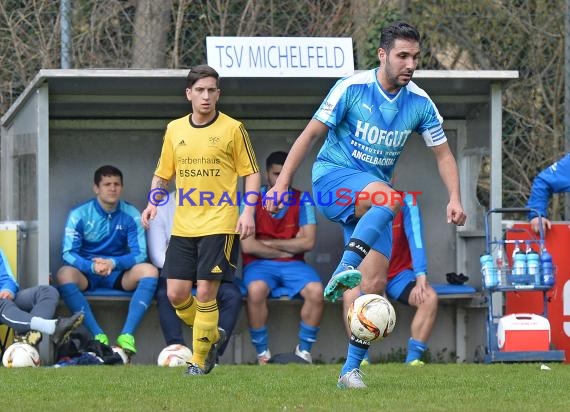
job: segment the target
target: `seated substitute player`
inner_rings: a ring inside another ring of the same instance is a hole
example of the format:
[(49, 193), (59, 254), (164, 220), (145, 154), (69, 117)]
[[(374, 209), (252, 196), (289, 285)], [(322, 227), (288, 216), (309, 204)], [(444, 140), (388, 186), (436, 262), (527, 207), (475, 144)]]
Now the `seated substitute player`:
[(85, 315), (84, 324), (99, 342), (108, 345), (109, 339), (97, 322), (82, 291), (106, 288), (129, 291), (134, 291), (123, 328), (116, 341), (118, 345), (130, 355), (137, 352), (134, 336), (135, 331), (151, 303), (156, 289), (158, 270), (147, 262), (147, 245), (139, 211), (133, 205), (120, 199), (123, 188), (123, 174), (117, 167), (107, 165), (97, 169), (94, 174), (94, 190), (96, 197), (72, 209), (68, 217), (65, 229), (62, 258), (67, 265), (61, 267), (57, 273), (60, 294), (68, 307), (73, 313), (83, 311)]
[(21, 289), (15, 279), (4, 252), (0, 248), (0, 323), (8, 326), (15, 331), (14, 341), (37, 346), (41, 340), (43, 333), (50, 335), (53, 342), (57, 345), (66, 341), (70, 333), (82, 323), (84, 317), (83, 313), (78, 312), (68, 318), (53, 319), (59, 299), (59, 294), (53, 286), (44, 285)]
[[(272, 356), (268, 346), (268, 334), (266, 323), (268, 316), (267, 298), (276, 287), (285, 287), (290, 298), (300, 295), (305, 300), (301, 309), (301, 318), (299, 334), (299, 343), (295, 349), (295, 354), (307, 362), (312, 363), (311, 349), (318, 332), (324, 306), (323, 287), (319, 275), (311, 266), (304, 262), (304, 253), (310, 251), (314, 247), (316, 236), (316, 222), (314, 206), (300, 200), (302, 193), (290, 187), (291, 198), (285, 207), (275, 214), (271, 214), (264, 209), (260, 200), (255, 209), (256, 236), (241, 240), (244, 269), (243, 279), (248, 292), (247, 301), (247, 311), (251, 340), (256, 349), (259, 364), (266, 364)], [(287, 156), (286, 152), (274, 152), (266, 160), (267, 185), (261, 188), (262, 195), (274, 185)]]
[[(176, 204), (175, 192), (171, 192), (167, 203), (158, 208), (155, 218), (151, 220), (147, 235), (148, 253), (151, 261), (160, 271), (163, 267), (167, 248), (169, 243)], [(174, 344), (185, 344), (182, 331), (182, 322), (168, 299), (166, 278), (161, 270), (158, 282), (158, 286), (155, 297), (156, 297), (160, 323), (163, 335), (167, 346)], [(238, 319), (242, 303), (242, 297), (238, 286), (232, 282), (221, 282), (217, 295), (217, 299), (220, 312), (218, 324), (226, 333), (228, 337), (232, 334)], [(229, 341), (225, 340), (218, 349), (217, 355), (222, 356)]]
[[(399, 213), (395, 216), (392, 227), (393, 242), (391, 258), (388, 271), (386, 293), (390, 299), (397, 300), (404, 304), (415, 307), (416, 311), (411, 324), (411, 336), (408, 342), (406, 363), (415, 366), (424, 365), (420, 358), (427, 348), (427, 342), (434, 326), (437, 314), (438, 299), (435, 291), (429, 284), (427, 278), (427, 259), (424, 245), (423, 226), (420, 209), (414, 196), (407, 194), (404, 199)], [(345, 292), (343, 296), (343, 306), (346, 314), (350, 305), (361, 293), (358, 287)], [(345, 231), (345, 240), (350, 239), (351, 231)]]
[[(546, 229), (551, 229), (551, 222), (546, 218), (549, 199), (553, 193), (557, 193), (570, 192), (570, 152), (553, 164), (539, 173), (536, 177), (533, 182), (529, 199), (527, 204), (527, 208), (532, 208), (537, 210), (542, 218), (540, 219), (543, 227), (543, 234)], [(539, 218), (534, 211), (529, 214), (532, 230), (539, 234)]]

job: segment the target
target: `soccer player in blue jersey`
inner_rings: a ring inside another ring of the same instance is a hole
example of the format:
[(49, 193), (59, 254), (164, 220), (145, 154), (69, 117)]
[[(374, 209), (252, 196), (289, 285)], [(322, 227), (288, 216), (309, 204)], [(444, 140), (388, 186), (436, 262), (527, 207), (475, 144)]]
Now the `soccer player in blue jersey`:
[(85, 313), (84, 323), (97, 340), (104, 344), (109, 344), (109, 339), (97, 322), (82, 291), (95, 289), (99, 287), (130, 291), (134, 290), (124, 326), (116, 341), (119, 346), (129, 354), (136, 353), (134, 333), (153, 299), (157, 284), (158, 270), (149, 263), (145, 263), (147, 259), (147, 245), (139, 211), (132, 205), (120, 199), (123, 187), (123, 176), (120, 170), (112, 166), (103, 166), (95, 171), (93, 188), (96, 197), (74, 208), (69, 214), (65, 228), (62, 257), (66, 265), (59, 269), (57, 276), (60, 294), (68, 307), (74, 313), (82, 311)]
[(570, 152), (537, 175), (533, 182), (529, 199), (527, 204), (527, 208), (532, 208), (539, 212), (541, 220), (534, 211), (529, 214), (532, 230), (539, 234), (539, 221), (542, 221), (543, 231), (551, 228), (551, 222), (546, 218), (549, 199), (553, 193), (557, 193), (570, 192)]
[[(266, 207), (271, 213), (278, 210), (282, 196), (288, 189), (295, 171), (311, 148), (319, 139), (326, 137), (313, 168), (313, 189), (317, 199), (319, 193), (342, 194), (342, 199), (329, 205), (317, 205), (326, 218), (344, 225), (355, 225), (352, 237), (346, 245), (340, 262), (325, 289), (325, 299), (333, 301), (341, 297), (344, 291), (360, 285), (361, 293), (383, 293), (391, 250), (391, 222), (401, 203), (390, 183), (395, 164), (412, 132), (419, 133), (435, 155), (440, 175), (448, 191), (447, 222), (463, 226), (466, 218), (461, 202), (458, 172), (456, 162), (447, 142), (442, 126), (442, 119), (428, 94), (411, 81), (420, 57), (420, 36), (416, 28), (404, 22), (396, 22), (382, 29), (378, 51), (379, 67), (339, 80), (293, 145), (276, 184), (265, 196)], [(342, 388), (365, 388), (358, 368), (367, 350), (367, 343), (351, 338), (346, 362), (341, 371), (338, 386)]]

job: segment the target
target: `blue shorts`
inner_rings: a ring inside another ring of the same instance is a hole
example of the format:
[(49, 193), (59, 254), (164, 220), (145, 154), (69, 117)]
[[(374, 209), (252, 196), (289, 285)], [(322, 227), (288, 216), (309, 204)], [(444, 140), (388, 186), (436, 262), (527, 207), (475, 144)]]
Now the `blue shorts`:
[[(369, 183), (380, 181), (378, 177), (362, 171), (326, 164), (327, 173), (313, 181), (313, 196), (319, 211), (330, 220), (339, 223), (349, 223), (354, 220), (356, 195), (366, 187)], [(323, 167), (322, 163), (316, 162), (314, 168)]]
[(410, 269), (404, 270), (388, 281), (386, 289), (386, 293), (388, 297), (394, 300), (397, 300), (404, 304), (409, 305), (409, 296), (411, 289), (416, 285), (416, 280), (415, 273)]
[(121, 284), (122, 278), (125, 271), (119, 270), (113, 270), (109, 276), (103, 276), (91, 274), (84, 274), (87, 278), (88, 282), (88, 286), (86, 290), (92, 291), (98, 288), (103, 288), (120, 290), (124, 290)]
[[(380, 178), (369, 173), (353, 169), (326, 164), (327, 172), (313, 182), (313, 196), (319, 211), (330, 220), (339, 223), (343, 226), (344, 244), (346, 245), (352, 234), (358, 220), (355, 216), (355, 205), (357, 193), (361, 191), (369, 184), (373, 182), (382, 182)], [(375, 244), (370, 246), (375, 250), (381, 253), (389, 259), (391, 255), (392, 245), (392, 228), (390, 223), (383, 231)], [(317, 162), (314, 166), (320, 168), (325, 167), (322, 163)]]
[(271, 296), (277, 298), (285, 295), (292, 299), (296, 297), (303, 288), (310, 282), (321, 282), (321, 278), (314, 268), (302, 261), (280, 261), (264, 259), (258, 259), (246, 265), (243, 270), (243, 282), (246, 288), (248, 287), (251, 282), (260, 280), (265, 282), (271, 291)]

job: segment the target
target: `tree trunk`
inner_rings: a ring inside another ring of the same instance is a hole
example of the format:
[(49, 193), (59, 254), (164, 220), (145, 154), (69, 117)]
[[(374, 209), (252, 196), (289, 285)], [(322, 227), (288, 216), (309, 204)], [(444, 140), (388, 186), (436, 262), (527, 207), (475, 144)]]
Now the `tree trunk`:
[(136, 9), (132, 58), (131, 68), (166, 68), (166, 52), (167, 34), (170, 27), (170, 22), (171, 0), (138, 0)]

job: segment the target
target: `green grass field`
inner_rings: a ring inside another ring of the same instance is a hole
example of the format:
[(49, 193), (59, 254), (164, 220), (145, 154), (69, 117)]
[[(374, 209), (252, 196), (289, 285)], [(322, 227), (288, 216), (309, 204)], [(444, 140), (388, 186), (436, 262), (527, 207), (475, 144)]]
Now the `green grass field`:
[(52, 368), (0, 369), (0, 379), (3, 399), (2, 410), (12, 411), (167, 411), (384, 411), (570, 411), (570, 366), (550, 363), (550, 371), (542, 371), (539, 364), (496, 364), (492, 365), (470, 364), (430, 364), (420, 368), (393, 363), (367, 366), (363, 368), (365, 382), (370, 387), (360, 390), (342, 390), (335, 388), (339, 365), (290, 365), (244, 366), (224, 365), (216, 367), (209, 375), (198, 377), (183, 377), (184, 368), (161, 368), (154, 366), (76, 366), (57, 369)]

